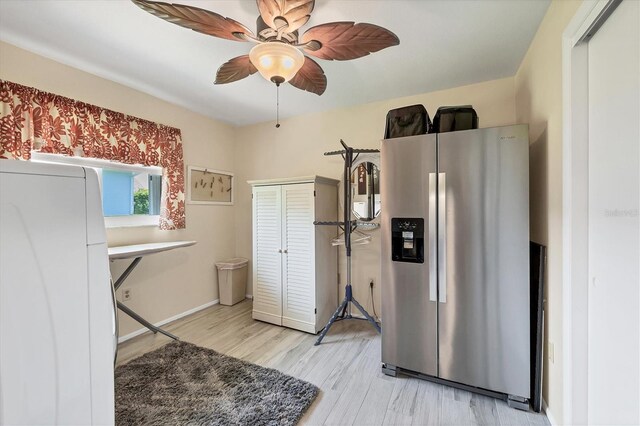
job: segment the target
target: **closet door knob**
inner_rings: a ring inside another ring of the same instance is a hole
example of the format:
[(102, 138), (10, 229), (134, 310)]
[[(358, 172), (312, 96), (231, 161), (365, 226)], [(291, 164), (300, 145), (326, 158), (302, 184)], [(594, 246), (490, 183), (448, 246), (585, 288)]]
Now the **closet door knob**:
[(278, 252), (281, 253), (283, 252), (282, 249), (279, 249)]
[(284, 252), (285, 254), (288, 253), (288, 249), (285, 249)]

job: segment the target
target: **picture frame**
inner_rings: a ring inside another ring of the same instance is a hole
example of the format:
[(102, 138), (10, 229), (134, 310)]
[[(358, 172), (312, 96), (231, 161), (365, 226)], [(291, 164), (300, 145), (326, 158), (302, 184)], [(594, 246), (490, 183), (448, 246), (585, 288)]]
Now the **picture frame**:
[(204, 205), (234, 205), (234, 174), (231, 172), (196, 166), (188, 166), (187, 175), (187, 204)]

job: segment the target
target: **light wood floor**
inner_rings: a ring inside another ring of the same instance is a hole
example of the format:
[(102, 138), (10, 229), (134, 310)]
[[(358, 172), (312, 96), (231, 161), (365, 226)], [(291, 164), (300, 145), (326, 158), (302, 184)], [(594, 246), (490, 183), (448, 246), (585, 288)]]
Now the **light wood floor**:
[[(183, 340), (267, 367), (273, 368), (316, 385), (322, 390), (300, 423), (307, 425), (497, 425), (550, 425), (545, 415), (511, 409), (502, 401), (422, 380), (402, 376), (391, 378), (381, 373), (380, 338), (366, 322), (358, 320), (337, 322), (320, 346), (313, 346), (316, 336), (256, 321), (251, 318), (251, 302), (247, 300), (232, 307), (217, 305), (172, 323), (165, 328)], [(121, 364), (172, 341), (164, 336), (146, 333), (120, 345), (117, 364)]]

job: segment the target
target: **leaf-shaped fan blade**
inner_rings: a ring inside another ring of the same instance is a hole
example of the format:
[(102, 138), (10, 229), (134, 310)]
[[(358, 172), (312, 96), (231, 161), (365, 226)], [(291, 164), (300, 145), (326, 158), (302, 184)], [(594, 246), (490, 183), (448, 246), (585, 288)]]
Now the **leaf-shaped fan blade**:
[(172, 23), (212, 36), (235, 41), (246, 41), (246, 39), (234, 35), (234, 33), (245, 34), (253, 37), (252, 32), (245, 26), (232, 19), (224, 17), (214, 12), (191, 6), (144, 0), (131, 0), (142, 9), (160, 18)]
[(244, 55), (232, 59), (225, 63), (218, 69), (216, 77), (215, 84), (225, 84), (237, 81), (247, 77), (257, 72), (257, 70), (250, 60), (248, 55)]
[(279, 17), (284, 18), (288, 24), (283, 32), (292, 33), (308, 22), (310, 15), (314, 8), (315, 0), (256, 0), (260, 14), (266, 24), (273, 29), (278, 30), (279, 24), (275, 19)]
[(274, 29), (277, 29), (274, 22), (275, 17), (280, 16), (280, 3), (276, 0), (257, 0), (257, 5), (261, 16), (264, 22), (270, 27)]
[(327, 83), (326, 77), (323, 70), (315, 61), (308, 57), (305, 57), (305, 61), (303, 66), (289, 82), (290, 84), (299, 89), (322, 95), (326, 89)]
[(327, 60), (350, 60), (365, 56), (391, 46), (399, 45), (399, 39), (393, 32), (373, 24), (348, 22), (333, 22), (312, 27), (302, 35), (301, 44), (315, 41), (320, 43), (320, 47), (316, 50), (307, 46), (303, 46), (308, 54)]

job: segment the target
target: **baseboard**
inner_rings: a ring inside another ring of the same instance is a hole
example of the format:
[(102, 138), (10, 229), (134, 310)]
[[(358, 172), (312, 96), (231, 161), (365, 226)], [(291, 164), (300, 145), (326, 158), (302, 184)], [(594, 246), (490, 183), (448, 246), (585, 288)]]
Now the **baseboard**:
[[(161, 321), (153, 324), (157, 327), (161, 327), (167, 324), (179, 319), (207, 308), (214, 305), (219, 304), (219, 299), (217, 299), (186, 311)], [(118, 343), (122, 343), (146, 332), (150, 330), (146, 328), (142, 328), (135, 331), (124, 336), (118, 338)]]
[(542, 406), (543, 410), (547, 417), (551, 426), (556, 426), (560, 425), (556, 421), (554, 417), (549, 409), (547, 404), (543, 397), (542, 402)]
[[(353, 309), (352, 310), (352, 317), (359, 319), (367, 320), (366, 319), (366, 317), (360, 313), (355, 313)], [(377, 320), (378, 324), (379, 323), (383, 322), (381, 317), (376, 318), (376, 316), (375, 318), (371, 312), (370, 314), (373, 318)], [(357, 308), (356, 309), (357, 311)]]

